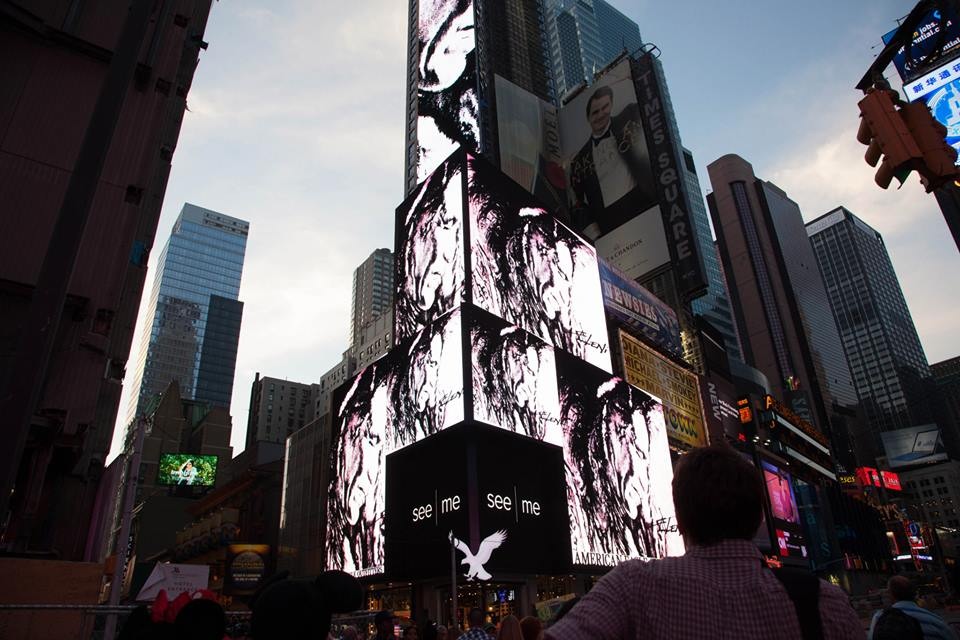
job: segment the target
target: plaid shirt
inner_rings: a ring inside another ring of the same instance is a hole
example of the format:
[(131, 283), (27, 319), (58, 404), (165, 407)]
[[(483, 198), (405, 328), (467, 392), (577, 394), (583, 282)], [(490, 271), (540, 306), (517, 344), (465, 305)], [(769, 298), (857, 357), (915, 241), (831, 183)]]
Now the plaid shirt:
[[(753, 543), (743, 540), (729, 540), (706, 547), (691, 547), (684, 556), (667, 558), (650, 562), (629, 561), (612, 570), (562, 619), (546, 631), (546, 638), (556, 640), (607, 640), (687, 638), (718, 638), (742, 640), (801, 640), (801, 632), (793, 604), (782, 585), (772, 572), (762, 566), (762, 556)], [(864, 639), (864, 630), (845, 593), (837, 587), (821, 580), (819, 605), (825, 640)]]
[(473, 627), (467, 631), (467, 632), (460, 636), (460, 640), (492, 640), (494, 638), (484, 631), (482, 627)]

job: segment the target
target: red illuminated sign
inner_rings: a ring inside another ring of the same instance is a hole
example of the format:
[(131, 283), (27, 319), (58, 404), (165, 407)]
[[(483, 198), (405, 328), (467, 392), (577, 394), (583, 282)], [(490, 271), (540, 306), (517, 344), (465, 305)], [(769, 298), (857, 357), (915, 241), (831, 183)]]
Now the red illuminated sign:
[(880, 471), (880, 474), (883, 486), (889, 490), (897, 491), (901, 491), (902, 489), (899, 477), (897, 473), (886, 471)]
[(877, 469), (869, 467), (860, 467), (856, 469), (856, 475), (858, 479), (863, 486), (869, 486), (882, 487), (883, 485), (881, 481), (880, 474)]

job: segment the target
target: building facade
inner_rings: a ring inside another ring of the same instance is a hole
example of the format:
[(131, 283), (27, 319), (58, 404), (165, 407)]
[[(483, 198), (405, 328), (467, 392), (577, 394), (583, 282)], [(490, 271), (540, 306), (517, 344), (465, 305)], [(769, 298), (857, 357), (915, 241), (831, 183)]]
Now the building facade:
[(394, 267), (393, 254), (389, 249), (381, 248), (376, 250), (354, 270), (352, 287), (350, 329), (350, 344), (352, 348), (360, 345), (362, 329), (392, 309), (394, 293)]
[(170, 237), (159, 258), (152, 292), (142, 320), (149, 330), (144, 330), (137, 354), (126, 424), (133, 420), (154, 395), (163, 391), (171, 381), (178, 381), (183, 397), (229, 408), (231, 399), (243, 304), (238, 298), (249, 225), (244, 221), (187, 203), (175, 223)]
[(808, 223), (806, 229), (825, 283), (830, 305), (869, 430), (869, 436), (864, 438), (863, 454), (867, 463), (884, 454), (880, 434), (884, 431), (936, 422), (929, 366), (891, 261), (880, 234), (845, 208), (841, 207)]
[[(147, 28), (139, 69), (128, 86), (113, 131), (96, 130), (94, 139), (110, 143), (75, 258), (65, 269), (70, 279), (50, 362), (40, 374), (42, 392), (34, 408), (26, 445), (9, 467), (20, 470), (0, 544), (22, 551), (55, 549), (62, 560), (82, 560), (87, 554), (87, 528), (117, 416), (121, 387), (152, 245), (189, 91), (200, 54), (211, 0), (188, 0), (177, 3), (175, 20), (157, 5)], [(76, 177), (76, 163), (123, 26), (129, 3), (111, 0), (96, 2), (11, 0), (0, 13), (0, 57), (4, 62), (0, 116), (0, 331), (3, 353), (15, 355), (25, 342), (22, 331), (67, 188)], [(12, 358), (0, 360), (0, 399), (12, 381)], [(26, 356), (31, 367), (43, 367), (42, 359)], [(6, 401), (0, 401), (5, 418), (10, 415)]]
[(246, 449), (253, 450), (257, 442), (284, 443), (286, 438), (312, 420), (315, 400), (314, 396), (316, 385), (285, 380), (265, 376), (261, 378), (258, 371), (251, 386), (250, 406), (248, 416), (246, 440)]
[(545, 24), (548, 37), (550, 58), (555, 86), (559, 98), (582, 83), (592, 81), (594, 74), (624, 51), (635, 52), (642, 44), (638, 25), (605, 0), (545, 0)]
[(776, 185), (758, 178), (748, 162), (736, 155), (726, 155), (707, 166), (714, 192), (707, 199), (713, 219), (724, 269), (727, 275), (746, 362), (762, 371), (774, 387), (773, 395), (785, 401), (795, 413), (833, 437), (834, 452), (845, 465), (853, 464), (846, 434), (857, 430), (857, 398), (817, 264), (808, 241), (799, 207)]

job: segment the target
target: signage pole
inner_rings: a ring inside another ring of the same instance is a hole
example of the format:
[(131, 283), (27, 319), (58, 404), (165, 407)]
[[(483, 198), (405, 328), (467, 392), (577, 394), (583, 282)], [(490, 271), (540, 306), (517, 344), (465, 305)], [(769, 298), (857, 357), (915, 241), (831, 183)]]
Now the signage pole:
[[(133, 516), (133, 512), (140, 476), (141, 453), (148, 421), (142, 416), (136, 419), (132, 451), (129, 457), (128, 467), (124, 484), (123, 509), (121, 513), (121, 526), (119, 534), (114, 546), (114, 554), (115, 560), (108, 604), (114, 608), (119, 604), (122, 586), (128, 562), (128, 543)], [(115, 611), (107, 615), (103, 640), (114, 640), (117, 619), (117, 615)]]
[(458, 618), (457, 614), (458, 608), (457, 580), (456, 563), (456, 548), (453, 540), (453, 536), (450, 536), (451, 550), (451, 583), (452, 605), (452, 624), (457, 627), (458, 623)]

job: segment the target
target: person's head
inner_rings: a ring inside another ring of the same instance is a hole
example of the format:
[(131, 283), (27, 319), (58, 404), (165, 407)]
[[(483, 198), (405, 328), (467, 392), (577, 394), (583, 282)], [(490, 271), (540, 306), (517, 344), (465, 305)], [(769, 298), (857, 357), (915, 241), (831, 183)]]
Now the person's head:
[(377, 613), (374, 618), (374, 623), (378, 634), (392, 636), (394, 628), (394, 616), (392, 612), (384, 610)]
[(708, 545), (729, 539), (752, 540), (761, 522), (764, 487), (759, 471), (737, 451), (725, 444), (694, 449), (680, 458), (675, 468), (672, 486), (678, 529), (688, 543), (695, 545)]
[(899, 575), (895, 575), (889, 579), (887, 586), (891, 597), (895, 602), (900, 601), (911, 601), (915, 600), (917, 595), (916, 590), (911, 580), (905, 576)]
[(288, 580), (286, 571), (273, 578), (256, 593), (251, 602), (251, 636), (257, 640), (268, 638), (283, 638), (287, 640), (311, 640), (325, 637), (329, 631), (333, 613), (344, 613), (361, 609), (365, 594), (363, 587), (353, 576), (341, 571), (325, 571), (314, 579)]
[(479, 607), (474, 607), (470, 609), (468, 616), (468, 621), (470, 628), (481, 627), (484, 622), (484, 612)]
[(415, 625), (410, 625), (403, 630), (402, 636), (403, 640), (419, 640), (419, 631)]
[(176, 637), (182, 640), (222, 640), (226, 631), (226, 621), (224, 611), (220, 604), (212, 600), (204, 599), (194, 599), (185, 605), (177, 615), (174, 625)]
[(600, 136), (610, 123), (611, 112), (613, 104), (613, 90), (608, 86), (602, 86), (595, 90), (589, 99), (586, 108), (586, 115), (592, 131), (593, 135)]
[(448, 630), (446, 626), (442, 625), (436, 625), (436, 634), (437, 640), (448, 640)]
[(523, 640), (523, 636), (519, 619), (512, 614), (505, 617), (501, 620), (499, 631), (496, 636), (497, 640)]
[(357, 640), (359, 636), (358, 635), (358, 631), (355, 627), (351, 626), (345, 626), (341, 631), (341, 636), (342, 640)]
[(537, 617), (531, 616), (525, 616), (520, 622), (520, 626), (523, 636), (523, 640), (541, 640), (543, 633), (543, 627), (542, 623)]

